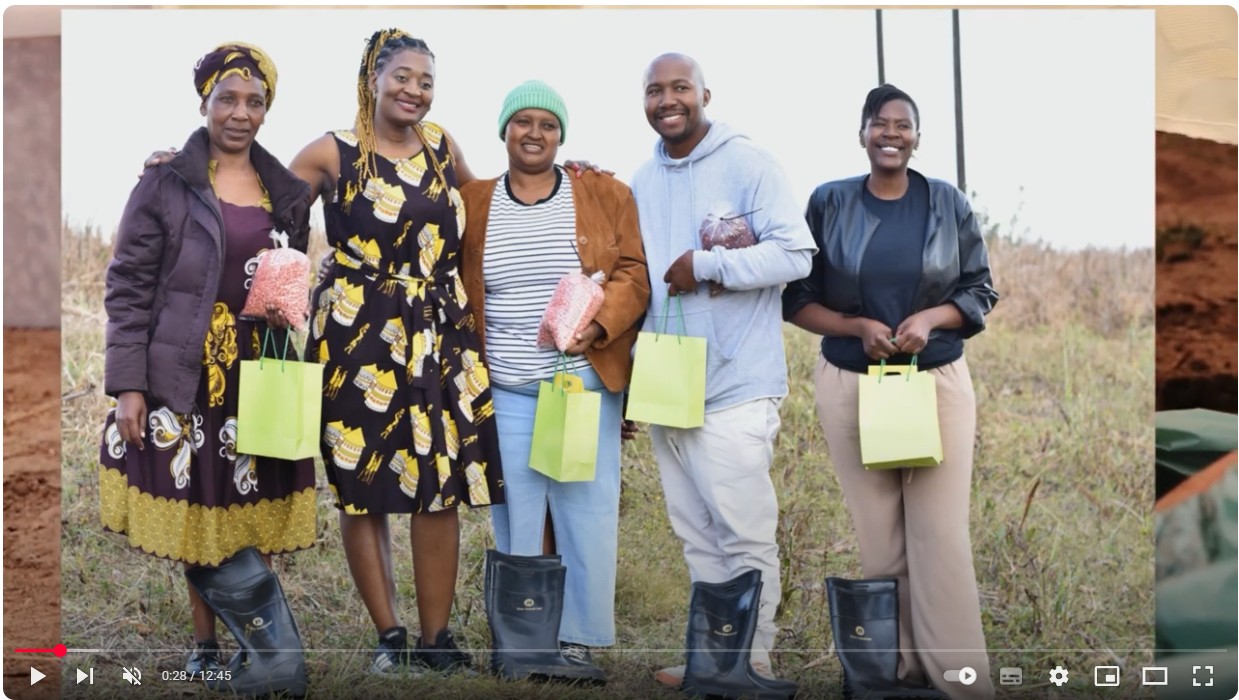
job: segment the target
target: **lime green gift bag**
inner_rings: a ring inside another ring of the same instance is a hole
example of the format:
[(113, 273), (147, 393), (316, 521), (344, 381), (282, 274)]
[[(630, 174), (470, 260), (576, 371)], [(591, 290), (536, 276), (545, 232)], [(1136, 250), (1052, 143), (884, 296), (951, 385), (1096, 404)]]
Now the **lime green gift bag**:
[(918, 371), (914, 357), (908, 366), (887, 366), (883, 360), (878, 367), (869, 367), (869, 374), (859, 376), (858, 418), (862, 461), (867, 469), (937, 466), (941, 463), (943, 454), (936, 397), (936, 383), (932, 374)]
[(594, 480), (596, 464), (601, 413), (601, 393), (585, 390), (579, 378), (566, 372), (567, 356), (561, 353), (552, 381), (540, 382), (529, 459), (530, 468), (560, 482), (585, 482)]
[(289, 332), (280, 358), (266, 358), (266, 348), (272, 332), (267, 328), (260, 359), (241, 361), (238, 394), (236, 452), (242, 454), (293, 460), (313, 457), (319, 454), (323, 366), (315, 362), (287, 361)]
[(632, 374), (629, 388), (625, 418), (629, 420), (683, 429), (701, 427), (704, 423), (707, 350), (706, 338), (685, 335), (685, 328), (682, 305), (677, 295), (676, 301), (680, 323), (680, 334), (666, 334), (670, 312), (664, 318), (662, 332), (641, 332), (636, 342)]

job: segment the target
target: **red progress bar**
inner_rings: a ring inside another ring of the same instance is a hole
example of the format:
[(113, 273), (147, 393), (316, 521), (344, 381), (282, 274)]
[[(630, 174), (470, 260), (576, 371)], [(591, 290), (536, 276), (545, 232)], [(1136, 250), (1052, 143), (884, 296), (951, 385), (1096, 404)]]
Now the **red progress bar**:
[(24, 649), (20, 648), (13, 651), (16, 653), (49, 653), (62, 658), (67, 654), (68, 648), (63, 644), (57, 644), (52, 648), (42, 649), (28, 648)]

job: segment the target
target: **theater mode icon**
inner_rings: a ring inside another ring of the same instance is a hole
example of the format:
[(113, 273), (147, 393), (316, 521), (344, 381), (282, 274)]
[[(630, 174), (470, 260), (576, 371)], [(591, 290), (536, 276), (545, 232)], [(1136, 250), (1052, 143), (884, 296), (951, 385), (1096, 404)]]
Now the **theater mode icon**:
[(1121, 670), (1119, 666), (1094, 666), (1094, 685), (1100, 687), (1117, 687), (1120, 683)]
[(1155, 666), (1153, 667), (1142, 667), (1142, 685), (1147, 686), (1168, 686), (1168, 667), (1161, 667)]

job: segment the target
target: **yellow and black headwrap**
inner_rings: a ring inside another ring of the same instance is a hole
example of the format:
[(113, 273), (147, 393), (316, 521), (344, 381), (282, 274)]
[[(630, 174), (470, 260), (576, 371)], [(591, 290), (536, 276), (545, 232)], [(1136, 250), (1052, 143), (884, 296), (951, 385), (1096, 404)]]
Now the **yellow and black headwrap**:
[(205, 99), (219, 82), (234, 75), (238, 75), (247, 80), (258, 77), (265, 90), (268, 110), (273, 103), (278, 75), (274, 64), (262, 50), (254, 46), (238, 42), (230, 42), (221, 45), (201, 58), (194, 67), (194, 83), (199, 96)]

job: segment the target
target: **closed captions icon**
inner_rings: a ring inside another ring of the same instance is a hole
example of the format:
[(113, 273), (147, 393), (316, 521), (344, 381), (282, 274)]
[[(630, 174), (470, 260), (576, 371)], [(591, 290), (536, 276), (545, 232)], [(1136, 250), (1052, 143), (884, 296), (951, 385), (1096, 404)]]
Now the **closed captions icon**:
[(1001, 667), (999, 674), (1000, 685), (1009, 686), (1017, 686), (1022, 685), (1022, 668), (1018, 667)]

